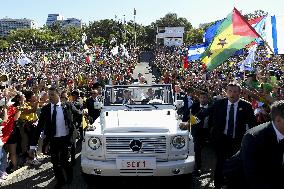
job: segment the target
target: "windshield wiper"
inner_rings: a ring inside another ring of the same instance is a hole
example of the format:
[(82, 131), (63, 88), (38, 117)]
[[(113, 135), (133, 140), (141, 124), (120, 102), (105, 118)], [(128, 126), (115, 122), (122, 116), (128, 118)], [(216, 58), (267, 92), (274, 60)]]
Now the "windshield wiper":
[(148, 104), (151, 105), (157, 109), (159, 108), (157, 106), (153, 104)]
[(123, 105), (130, 109), (134, 108), (126, 104)]

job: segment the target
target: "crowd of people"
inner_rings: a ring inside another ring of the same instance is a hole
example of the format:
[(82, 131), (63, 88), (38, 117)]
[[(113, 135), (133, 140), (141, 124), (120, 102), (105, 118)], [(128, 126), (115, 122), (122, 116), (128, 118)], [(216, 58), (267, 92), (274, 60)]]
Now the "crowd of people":
[[(66, 163), (68, 157), (59, 157), (58, 153), (65, 153), (67, 141), (71, 144), (71, 163), (75, 165), (75, 153), (76, 145), (73, 134), (73, 127), (68, 125), (68, 129), (59, 131), (61, 139), (51, 140), (54, 130), (46, 126), (46, 122), (51, 125), (61, 123), (53, 120), (50, 114), (55, 115), (65, 110), (61, 103), (66, 104), (73, 116), (72, 120), (64, 114), (62, 119), (73, 122), (78, 135), (75, 138), (82, 139), (82, 125), (84, 117), (91, 123), (99, 117), (100, 111), (99, 102), (96, 107), (93, 105), (102, 100), (102, 93), (104, 85), (108, 84), (117, 85), (126, 85), (134, 83), (133, 71), (138, 62), (139, 48), (127, 49), (123, 46), (114, 48), (98, 47), (88, 47), (82, 48), (70, 46), (64, 48), (48, 50), (34, 50), (22, 52), (22, 49), (0, 53), (0, 68), (1, 72), (0, 81), (1, 132), (0, 171), (0, 179), (5, 180), (8, 174), (26, 164), (35, 165), (40, 164), (42, 157), (36, 154), (35, 150), (38, 140), (42, 140), (42, 151), (45, 156), (51, 154), (55, 176), (59, 182), (64, 180), (58, 171), (58, 162)], [(249, 72), (240, 68), (238, 63), (245, 59), (245, 55), (236, 55), (211, 72), (206, 71), (206, 67), (199, 61), (188, 61), (185, 47), (158, 47), (153, 49), (155, 57), (150, 63), (157, 76), (157, 83), (173, 84), (175, 97), (184, 100), (184, 106), (181, 111), (185, 122), (190, 119), (192, 113), (201, 120), (198, 127), (191, 126), (195, 144), (196, 164), (196, 171), (200, 173), (202, 167), (201, 158), (201, 151), (207, 140), (212, 140), (216, 146), (217, 163), (214, 176), (215, 187), (220, 189), (223, 183), (222, 170), (225, 161), (233, 155), (240, 149), (242, 140), (246, 130), (260, 124), (270, 121), (271, 105), (284, 99), (284, 64), (281, 56), (270, 56), (264, 46), (259, 46), (256, 54), (256, 58)], [(140, 74), (138, 83), (145, 83), (145, 77)], [(241, 124), (241, 129), (231, 129)], [(236, 109), (243, 111), (236, 115)], [(221, 128), (209, 125), (219, 124)], [(62, 146), (55, 146), (60, 142)], [(85, 113), (83, 109), (89, 109)], [(9, 162), (7, 157), (9, 153)]]
[[(177, 97), (184, 100), (184, 106), (180, 112), (183, 116), (182, 129), (190, 129), (194, 139), (195, 163), (195, 173), (198, 177), (202, 172), (202, 155), (207, 156), (201, 151), (207, 144), (211, 144), (216, 154), (216, 165), (214, 171), (214, 185), (216, 189), (222, 188), (225, 184), (228, 188), (266, 188), (275, 189), (280, 186), (279, 178), (283, 177), (284, 151), (280, 141), (284, 135), (283, 129), (284, 111), (284, 80), (283, 76), (284, 68), (284, 63), (282, 57), (278, 55), (271, 56), (264, 46), (260, 45), (256, 53), (256, 57), (249, 70), (241, 68), (240, 63), (245, 60), (247, 53), (236, 55), (229, 59), (216, 69), (210, 72), (206, 71), (206, 66), (200, 61), (188, 61), (186, 54), (187, 49), (184, 47), (178, 47), (156, 49), (155, 59), (151, 64), (154, 70), (158, 70), (158, 73), (161, 83), (172, 83)], [(268, 146), (269, 140), (271, 143), (272, 151)], [(268, 172), (272, 176), (265, 176)], [(262, 149), (265, 155), (261, 154)]]
[[(0, 67), (1, 71), (0, 80), (0, 119), (1, 123), (0, 179), (1, 181), (6, 179), (8, 175), (24, 165), (39, 165), (41, 160), (46, 156), (53, 152), (52, 144), (47, 137), (47, 133), (43, 125), (46, 121), (46, 119), (41, 118), (46, 106), (52, 101), (64, 103), (71, 103), (73, 113), (72, 120), (79, 134), (75, 138), (82, 140), (82, 130), (83, 118), (86, 117), (86, 122), (92, 123), (100, 115), (100, 107), (94, 107), (94, 103), (102, 101), (102, 88), (108, 84), (114, 85), (119, 84), (129, 84), (134, 82), (133, 71), (138, 61), (138, 54), (139, 49), (130, 48), (126, 49), (123, 45), (111, 48), (101, 47), (103, 46), (89, 47), (85, 45), (84, 48), (71, 46), (57, 49), (36, 50), (36, 49), (25, 50), (25, 52), (20, 48), (0, 53)], [(75, 165), (75, 154), (76, 144), (71, 142), (71, 163)], [(37, 154), (34, 150), (39, 140), (42, 144), (42, 155)], [(51, 90), (52, 86), (57, 93), (51, 96)], [(88, 113), (83, 112), (83, 109), (87, 109)]]
[(239, 83), (242, 87), (242, 98), (253, 104), (253, 107), (257, 115), (258, 123), (262, 123), (269, 120), (269, 106), (275, 101), (284, 99), (284, 63), (281, 55), (271, 56), (264, 46), (259, 46), (256, 55), (255, 61), (250, 70), (242, 70), (238, 64), (246, 58), (246, 54), (238, 55), (232, 57), (220, 66), (209, 73), (206, 68), (200, 61), (187, 61), (186, 51), (186, 47), (164, 48), (157, 48), (155, 55), (156, 59), (152, 63), (152, 68), (159, 71), (159, 78), (161, 83), (172, 83), (177, 94), (185, 94), (190, 90), (194, 98), (198, 99), (197, 95), (201, 91), (206, 91), (212, 100), (219, 99), (226, 96), (226, 92), (225, 90), (228, 84), (233, 81)]

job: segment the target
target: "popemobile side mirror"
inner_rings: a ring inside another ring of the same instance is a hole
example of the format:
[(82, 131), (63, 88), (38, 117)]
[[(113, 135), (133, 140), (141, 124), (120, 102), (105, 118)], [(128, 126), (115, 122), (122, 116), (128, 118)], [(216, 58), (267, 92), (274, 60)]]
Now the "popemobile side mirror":
[(176, 100), (175, 103), (176, 108), (179, 109), (183, 107), (184, 105), (184, 101), (182, 100)]
[(103, 103), (101, 102), (94, 102), (94, 108), (97, 109), (102, 109), (103, 107)]

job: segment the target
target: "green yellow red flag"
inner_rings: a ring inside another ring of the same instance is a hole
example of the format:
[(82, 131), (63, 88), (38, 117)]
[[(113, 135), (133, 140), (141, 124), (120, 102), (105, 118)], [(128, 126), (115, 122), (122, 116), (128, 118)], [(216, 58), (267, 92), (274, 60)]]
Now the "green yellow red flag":
[(207, 70), (211, 71), (217, 67), (225, 61), (237, 51), (243, 48), (259, 37), (259, 35), (240, 13), (235, 7), (233, 12), (228, 15), (226, 19), (222, 22), (216, 33), (215, 37), (205, 52), (201, 56), (201, 62), (205, 65)]

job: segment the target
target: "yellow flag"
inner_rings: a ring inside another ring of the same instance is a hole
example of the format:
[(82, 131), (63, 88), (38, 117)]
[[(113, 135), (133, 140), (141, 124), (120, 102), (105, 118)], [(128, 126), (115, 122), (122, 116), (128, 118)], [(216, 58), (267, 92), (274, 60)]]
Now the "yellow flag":
[(88, 50), (89, 48), (87, 44), (84, 44), (84, 50)]
[(199, 123), (200, 121), (197, 117), (192, 115), (191, 113), (190, 115), (190, 120), (189, 118), (190, 125), (193, 125)]
[(88, 124), (87, 124), (85, 116), (83, 116), (82, 123), (82, 125), (83, 129), (87, 128)]
[(45, 55), (43, 59), (45, 63), (48, 62), (48, 59)]
[(229, 67), (232, 67), (235, 63), (234, 62), (230, 62), (229, 65)]

